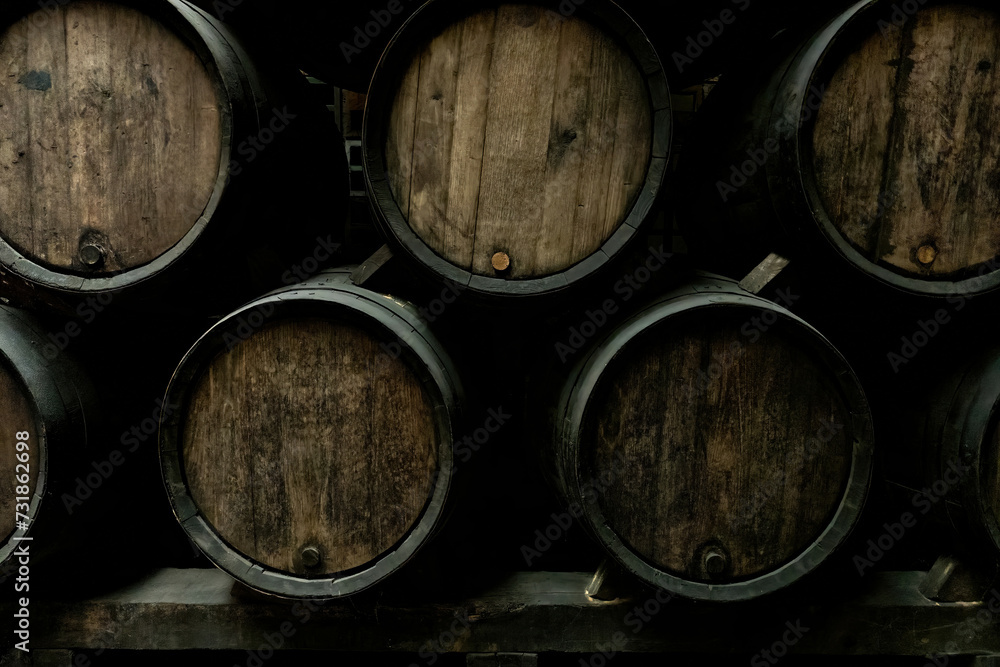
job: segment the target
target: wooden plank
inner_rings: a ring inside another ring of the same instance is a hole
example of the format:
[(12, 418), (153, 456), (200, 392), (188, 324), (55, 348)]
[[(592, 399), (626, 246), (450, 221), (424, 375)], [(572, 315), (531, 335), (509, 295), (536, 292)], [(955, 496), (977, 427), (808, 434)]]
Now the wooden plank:
[(462, 31), (460, 24), (450, 25), (440, 36), (435, 38), (421, 55), (415, 114), (414, 143), (412, 162), (410, 206), (408, 223), (432, 248), (444, 248), (448, 223), (445, 213), (447, 209), (452, 167), (452, 149), (456, 107), (457, 79)]
[(536, 266), (538, 273), (544, 274), (572, 265), (574, 257), (574, 237), (587, 231), (567, 222), (575, 217), (579, 185), (586, 169), (591, 166), (587, 161), (585, 132), (588, 122), (588, 99), (591, 93), (593, 52), (597, 48), (593, 41), (594, 29), (581, 21), (567, 21), (561, 26), (555, 88), (548, 142), (544, 204), (540, 233), (538, 237)]
[[(607, 194), (607, 201), (603, 225), (594, 224), (595, 234), (589, 245), (580, 244), (580, 252), (589, 254), (594, 251), (619, 228), (641, 191), (649, 165), (649, 157), (652, 153), (652, 117), (650, 96), (641, 73), (624, 54), (617, 53), (613, 61), (615, 70), (614, 79), (618, 87), (612, 94), (618, 96), (619, 102), (616, 123), (609, 134), (610, 139), (602, 151), (611, 165), (609, 179), (604, 189)], [(612, 41), (606, 38), (602, 45), (614, 54), (618, 51)]]
[(385, 150), (388, 182), (396, 203), (405, 217), (409, 218), (413, 162), (415, 119), (417, 104), (417, 87), (420, 75), (420, 58), (415, 58), (402, 78), (390, 114)]
[(490, 89), (489, 84), (493, 53), (496, 11), (479, 12), (461, 24), (460, 64), (456, 91), (455, 110), (446, 213), (438, 224), (442, 225), (442, 242), (443, 256), (456, 265), (468, 269), (472, 267), (483, 165)]
[(1000, 101), (1000, 17), (995, 11), (959, 5), (926, 7), (901, 29), (873, 35), (837, 70), (825, 96), (814, 135), (817, 176), (830, 217), (846, 237), (871, 258), (905, 272), (928, 277), (945, 275), (971, 268), (1000, 254), (1000, 230), (995, 223), (1000, 210), (1000, 195), (995, 176), (1000, 168), (1000, 134), (990, 114)]
[(351, 275), (351, 282), (356, 285), (361, 286), (365, 284), (370, 278), (390, 261), (394, 256), (388, 245), (384, 245), (353, 271)]
[(550, 128), (550, 114), (553, 104), (559, 30), (563, 17), (537, 7), (505, 5), (498, 10), (493, 63), (490, 86), (484, 161), (472, 269), (478, 275), (493, 275), (492, 256), (498, 252), (505, 252), (511, 259), (510, 277), (515, 279), (533, 276), (545, 193), (544, 189)]
[(538, 663), (538, 655), (533, 653), (471, 653), (466, 655), (466, 663), (467, 667), (537, 667)]
[[(42, 263), (57, 268), (82, 270), (81, 247), (92, 243), (104, 253), (103, 265), (89, 267), (96, 272), (120, 271), (147, 263), (176, 244), (200, 217), (218, 180), (221, 155), (220, 105), (212, 77), (196, 54), (161, 24), (135, 10), (110, 3), (86, 1), (42, 10), (9, 28), (0, 44), (0, 103), (4, 111), (0, 182), (0, 233), (20, 251)], [(33, 25), (40, 13), (46, 19)]]
[[(388, 358), (375, 339), (360, 329), (308, 318), (269, 325), (213, 362), (193, 391), (184, 434), (184, 462), (191, 494), (205, 517), (236, 550), (272, 568), (300, 575), (335, 573), (365, 564), (392, 547), (414, 525), (427, 501), (437, 453), (432, 405), (420, 382), (401, 360)], [(318, 551), (322, 564), (312, 568), (303, 551), (311, 547)]]
[(780, 274), (789, 265), (790, 260), (776, 253), (772, 253), (767, 257), (739, 283), (740, 288), (754, 294), (758, 294)]
[(591, 87), (586, 115), (587, 121), (583, 139), (589, 159), (581, 173), (581, 178), (578, 187), (578, 200), (573, 227), (579, 232), (574, 235), (573, 256), (581, 256), (593, 243), (593, 239), (603, 232), (609, 209), (609, 204), (607, 188), (612, 179), (614, 140), (621, 101), (618, 78), (619, 74), (619, 60), (614, 52), (606, 43), (602, 49), (596, 45), (592, 64)]
[[(855, 585), (841, 588), (842, 600), (832, 602), (812, 596), (746, 605), (694, 605), (671, 601), (636, 630), (634, 609), (652, 599), (651, 593), (611, 602), (593, 602), (582, 592), (592, 575), (587, 573), (520, 572), (471, 598), (448, 602), (391, 590), (326, 604), (251, 604), (230, 595), (231, 578), (217, 569), (160, 570), (129, 586), (95, 599), (67, 602), (40, 599), (33, 602), (32, 647), (127, 650), (258, 650), (264, 638), (288, 623), (294, 632), (283, 646), (289, 650), (373, 651), (418, 652), (468, 613), (470, 631), (447, 651), (482, 653), (600, 652), (618, 631), (626, 637), (621, 653), (758, 653), (762, 637), (779, 637), (789, 620), (801, 619), (811, 629), (789, 652), (794, 655), (901, 655), (921, 657), (940, 652), (953, 641), (961, 654), (1000, 654), (1000, 635), (992, 630), (961, 634), (958, 628), (989, 608), (987, 603), (940, 604), (925, 599), (917, 590), (925, 572), (872, 572)], [(0, 612), (10, 611), (9, 599), (2, 599)]]

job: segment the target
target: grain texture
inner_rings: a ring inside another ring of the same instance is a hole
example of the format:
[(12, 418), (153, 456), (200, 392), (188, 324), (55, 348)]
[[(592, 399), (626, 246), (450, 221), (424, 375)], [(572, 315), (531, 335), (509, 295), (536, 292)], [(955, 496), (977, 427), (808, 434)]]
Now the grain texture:
[(145, 265), (179, 242), (201, 216), (219, 179), (222, 150), (220, 103), (213, 75), (195, 52), (163, 24), (133, 9), (110, 3), (81, 0), (36, 12), (7, 28), (0, 40), (0, 235), (25, 256), (44, 266), (101, 275)]
[[(183, 460), (191, 495), (205, 518), (233, 548), (267, 566), (299, 575), (331, 574), (364, 565), (392, 548), (418, 520), (432, 489), (438, 445), (433, 418), (433, 403), (418, 379), (402, 361), (391, 358), (368, 333), (353, 327), (314, 318), (272, 323), (235, 348), (218, 356), (195, 384), (183, 432)], [(321, 561), (317, 567), (307, 567), (301, 556), (309, 546), (318, 550)]]
[(482, 276), (496, 276), (491, 258), (501, 251), (510, 257), (509, 279), (537, 278), (560, 272), (597, 251), (624, 221), (641, 191), (651, 156), (652, 128), (651, 105), (645, 79), (635, 62), (612, 37), (589, 23), (534, 6), (502, 5), (456, 21), (425, 43), (401, 77), (389, 116), (385, 149), (390, 189), (408, 224), (435, 253), (460, 268)]
[(900, 28), (876, 31), (842, 62), (827, 87), (813, 132), (814, 168), (823, 204), (837, 230), (870, 261), (881, 263), (902, 274), (931, 278), (968, 271), (1000, 254), (1000, 132), (996, 110), (1000, 107), (1000, 15), (986, 9), (950, 4), (925, 8)]
[[(706, 566), (719, 568), (714, 581), (740, 580), (769, 572), (804, 551), (828, 525), (846, 488), (854, 445), (846, 438), (850, 417), (828, 372), (800, 342), (773, 329), (755, 341), (741, 333), (740, 311), (728, 311), (725, 317), (699, 313), (699, 317), (671, 321), (633, 342), (608, 370), (591, 400), (582, 457), (592, 479), (613, 470), (613, 483), (597, 501), (611, 528), (642, 557), (660, 568), (692, 580), (708, 581)], [(723, 557), (712, 564), (705, 560), (713, 549)], [(747, 322), (757, 313), (745, 310)]]

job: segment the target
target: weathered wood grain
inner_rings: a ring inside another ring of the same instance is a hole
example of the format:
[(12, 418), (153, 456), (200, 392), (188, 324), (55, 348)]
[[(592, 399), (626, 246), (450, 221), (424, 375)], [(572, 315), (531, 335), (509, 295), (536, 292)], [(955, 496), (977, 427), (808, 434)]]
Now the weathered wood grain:
[[(720, 582), (744, 579), (771, 571), (805, 550), (830, 522), (846, 487), (854, 445), (846, 438), (851, 418), (827, 371), (796, 340), (772, 330), (756, 341), (740, 333), (739, 315), (714, 320), (701, 313), (704, 319), (673, 322), (642, 338), (608, 371), (592, 401), (582, 462), (594, 477), (619, 465), (609, 490), (597, 500), (611, 528), (640, 555), (657, 566), (691, 580)], [(705, 557), (712, 547), (724, 554), (726, 565), (718, 578), (707, 577)], [(809, 442), (825, 431), (832, 432), (813, 457), (809, 453)], [(745, 311), (747, 319), (760, 313)]]
[(458, 267), (483, 276), (496, 276), (491, 259), (499, 251), (510, 256), (509, 279), (537, 278), (562, 271), (595, 252), (620, 226), (640, 193), (651, 154), (652, 119), (645, 79), (632, 58), (610, 37), (586, 21), (527, 5), (503, 5), (451, 24), (425, 44), (402, 77), (387, 125), (386, 160), (393, 195), (412, 229), (434, 252)]
[[(212, 74), (194, 51), (164, 25), (133, 9), (110, 3), (81, 0), (44, 9), (7, 28), (0, 39), (0, 235), (30, 259), (50, 267), (101, 273), (117, 272), (146, 264), (176, 244), (195, 225), (218, 181), (222, 148), (219, 100)], [(103, 263), (84, 265), (80, 250), (90, 244), (104, 252)]]
[(0, 433), (0, 515), (0, 543), (5, 543), (15, 531), (15, 505), (17, 496), (15, 475), (23, 474), (25, 469), (17, 469), (18, 465), (15, 434), (27, 430), (31, 436), (28, 442), (30, 447), (28, 467), (29, 483), (32, 496), (37, 489), (38, 476), (42, 443), (39, 439), (40, 435), (37, 431), (34, 412), (24, 386), (12, 373), (2, 361), (0, 361)]
[[(299, 575), (331, 574), (365, 564), (393, 547), (417, 521), (430, 493), (438, 449), (431, 399), (408, 366), (382, 352), (378, 341), (360, 329), (313, 318), (270, 324), (243, 343), (217, 357), (195, 385), (184, 429), (184, 464), (192, 498), (215, 529), (235, 549), (265, 565)], [(301, 556), (306, 547), (315, 547), (323, 560), (318, 567), (306, 567)]]
[(824, 205), (837, 229), (868, 258), (905, 273), (927, 277), (944, 276), (972, 268), (1000, 254), (1000, 137), (995, 110), (1000, 107), (1000, 15), (985, 9), (953, 4), (925, 8), (898, 30), (877, 31), (848, 56), (829, 82), (813, 133), (815, 173)]

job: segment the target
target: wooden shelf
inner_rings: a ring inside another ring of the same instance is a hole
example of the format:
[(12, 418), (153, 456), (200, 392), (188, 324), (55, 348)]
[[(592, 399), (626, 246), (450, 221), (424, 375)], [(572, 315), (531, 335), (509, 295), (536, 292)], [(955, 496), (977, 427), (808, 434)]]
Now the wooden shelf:
[[(765, 639), (780, 640), (789, 623), (809, 628), (789, 653), (806, 655), (879, 655), (920, 656), (940, 653), (971, 655), (1000, 654), (999, 616), (989, 611), (985, 602), (935, 603), (917, 591), (926, 572), (886, 572), (866, 577), (867, 590), (827, 605), (816, 599), (807, 603), (720, 606), (673, 600), (645, 622), (633, 610), (653, 598), (649, 591), (602, 603), (584, 593), (593, 575), (581, 573), (517, 573), (485, 593), (457, 603), (434, 601), (414, 605), (412, 593), (396, 601), (392, 592), (372, 593), (342, 601), (307, 604), (253, 599), (233, 592), (233, 580), (221, 571), (164, 569), (114, 593), (80, 602), (32, 601), (32, 649), (115, 650), (255, 650), (284, 630), (281, 649), (304, 650), (421, 652), (434, 642), (442, 652), (463, 653), (526, 652), (592, 653), (607, 650), (618, 634), (617, 650), (626, 653), (756, 653), (769, 645)], [(989, 620), (984, 626), (969, 627), (978, 615)]]

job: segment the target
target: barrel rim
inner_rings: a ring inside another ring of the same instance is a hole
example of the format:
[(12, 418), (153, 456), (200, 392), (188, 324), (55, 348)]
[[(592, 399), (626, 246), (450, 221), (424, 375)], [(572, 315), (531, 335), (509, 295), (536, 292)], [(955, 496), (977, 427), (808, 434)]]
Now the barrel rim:
[(970, 467), (967, 476), (954, 485), (947, 497), (957, 496), (960, 504), (944, 503), (953, 525), (965, 527), (974, 538), (987, 545), (991, 545), (994, 551), (1000, 551), (1000, 519), (987, 508), (982, 490), (982, 478), (980, 471), (983, 447), (991, 433), (1000, 426), (1000, 347), (994, 347), (982, 356), (966, 371), (956, 387), (949, 403), (945, 420), (942, 424), (941, 441), (936, 473), (942, 479), (951, 462), (955, 462)]
[(563, 428), (561, 442), (570, 450), (573, 467), (572, 475), (563, 477), (576, 501), (583, 501), (580, 448), (588, 409), (603, 372), (629, 343), (649, 327), (694, 310), (724, 305), (755, 309), (761, 307), (775, 311), (806, 336), (813, 337), (835, 382), (848, 409), (859, 408), (850, 424), (853, 447), (852, 463), (837, 508), (829, 522), (811, 544), (789, 561), (759, 576), (731, 583), (712, 583), (696, 582), (670, 573), (650, 563), (645, 557), (628, 547), (609, 525), (596, 503), (583, 503), (585, 520), (590, 530), (621, 565), (647, 583), (692, 599), (729, 602), (748, 600), (786, 588), (815, 570), (843, 545), (859, 521), (870, 484), (874, 461), (874, 439), (870, 409), (859, 381), (847, 361), (820, 332), (796, 315), (779, 305), (741, 290), (733, 282), (724, 280), (682, 288), (653, 303), (609, 334), (603, 343), (579, 363), (563, 394), (558, 413)]
[(75, 420), (64, 400), (66, 378), (60, 377), (58, 364), (45, 359), (42, 355), (38, 325), (23, 313), (9, 307), (0, 305), (0, 328), (16, 335), (5, 335), (3, 344), (0, 348), (0, 363), (21, 388), (32, 412), (32, 424), (31, 463), (37, 466), (35, 486), (29, 506), (28, 531), (17, 529), (5, 536), (0, 535), (0, 563), (5, 563), (17, 547), (14, 538), (29, 536), (39, 518), (46, 515), (44, 503), (53, 483), (49, 447), (49, 442), (67, 435)]
[[(649, 162), (643, 185), (631, 207), (613, 234), (592, 254), (564, 269), (545, 276), (515, 280), (480, 275), (457, 266), (437, 254), (409, 225), (391, 191), (384, 151), (387, 122), (396, 90), (392, 85), (412, 52), (425, 40), (423, 28), (440, 29), (439, 17), (465, 16), (471, 11), (506, 4), (497, 0), (488, 0), (472, 8), (461, 0), (428, 0), (404, 22), (383, 51), (371, 81), (365, 110), (362, 136), (364, 176), (373, 218), (382, 235), (394, 249), (431, 276), (458, 284), (479, 295), (522, 298), (559, 292), (587, 279), (612, 263), (639, 234), (639, 230), (651, 222), (656, 202), (666, 181), (673, 130), (668, 80), (657, 51), (636, 21), (613, 0), (575, 4), (575, 9), (583, 18), (595, 20), (623, 45), (643, 76), (649, 94), (652, 129)], [(512, 4), (530, 4), (559, 12), (556, 0), (515, 0)], [(405, 54), (395, 64), (396, 53)]]
[[(463, 390), (451, 363), (440, 354), (441, 347), (412, 313), (389, 299), (344, 284), (330, 285), (319, 278), (305, 284), (290, 287), (248, 304), (217, 323), (187, 353), (168, 385), (165, 402), (182, 408), (161, 420), (159, 444), (161, 468), (173, 511), (184, 530), (214, 564), (253, 589), (280, 597), (300, 599), (329, 599), (358, 593), (384, 580), (415, 555), (443, 523), (454, 467), (454, 425), (458, 423)], [(334, 320), (363, 326), (374, 335), (398, 342), (402, 350), (400, 358), (422, 383), (432, 401), (438, 452), (437, 469), (429, 482), (427, 500), (412, 525), (400, 539), (375, 558), (360, 566), (322, 576), (295, 575), (260, 563), (231, 546), (205, 518), (191, 496), (183, 463), (183, 422), (190, 391), (206, 367), (202, 364), (225, 349), (224, 335), (237, 318), (264, 306), (273, 306), (272, 323), (285, 314), (297, 317), (335, 314)]]
[[(160, 22), (196, 54), (211, 76), (218, 101), (220, 133), (219, 171), (213, 189), (204, 209), (181, 239), (166, 251), (150, 261), (115, 273), (92, 276), (76, 270), (50, 267), (24, 255), (0, 235), (0, 264), (22, 279), (45, 288), (67, 293), (88, 294), (118, 291), (138, 285), (171, 268), (198, 245), (221, 203), (228, 188), (230, 161), (233, 152), (237, 126), (236, 103), (243, 94), (252, 97), (248, 82), (241, 81), (239, 72), (229, 71), (242, 63), (229, 35), (207, 15), (197, 12), (180, 0), (169, 0), (151, 5), (135, 0), (99, 0), (105, 3), (128, 7)], [(42, 10), (35, 4), (28, 15)], [(12, 7), (6, 16), (16, 14)]]
[[(815, 174), (812, 136), (819, 110), (804, 121), (810, 91), (827, 82), (832, 74), (842, 63), (832, 58), (845, 48), (844, 39), (859, 35), (872, 35), (876, 27), (875, 14), (888, 8), (887, 4), (871, 0), (861, 0), (840, 15), (812, 37), (806, 48), (802, 49), (785, 75), (768, 127), (768, 137), (778, 141), (785, 155), (793, 156), (774, 171), (768, 170), (768, 182), (772, 193), (787, 190), (781, 182), (795, 183), (796, 187), (789, 194), (796, 199), (794, 219), (811, 219), (830, 248), (857, 270), (889, 286), (912, 294), (939, 297), (986, 293), (1000, 287), (1000, 269), (988, 274), (990, 263), (1000, 263), (1000, 253), (992, 259), (958, 272), (929, 279), (920, 279), (867, 258), (838, 230), (826, 209)], [(793, 108), (800, 123), (793, 136), (782, 136), (775, 131), (776, 114), (780, 108)]]

